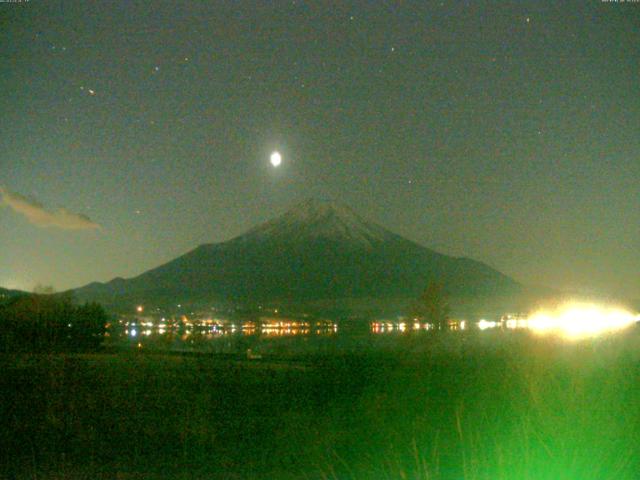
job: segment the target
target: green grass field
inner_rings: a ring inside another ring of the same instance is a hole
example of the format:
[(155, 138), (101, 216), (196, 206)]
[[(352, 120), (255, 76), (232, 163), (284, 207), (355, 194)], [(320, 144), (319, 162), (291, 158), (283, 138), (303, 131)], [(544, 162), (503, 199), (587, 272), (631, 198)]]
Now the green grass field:
[(136, 352), (119, 354), (0, 356), (0, 453), (2, 477), (23, 479), (85, 478), (154, 479), (184, 478), (267, 479), (376, 479), (596, 480), (640, 478), (640, 334), (634, 330), (623, 335), (573, 343), (499, 332), (400, 337), (396, 350), (359, 355), (276, 358), (250, 362), (204, 355), (184, 356)]

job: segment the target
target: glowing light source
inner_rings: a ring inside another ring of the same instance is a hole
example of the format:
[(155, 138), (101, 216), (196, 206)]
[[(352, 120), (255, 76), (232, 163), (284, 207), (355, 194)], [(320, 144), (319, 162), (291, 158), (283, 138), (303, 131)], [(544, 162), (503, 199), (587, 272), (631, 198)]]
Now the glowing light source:
[(136, 311), (139, 313), (142, 313), (144, 311), (144, 307), (141, 305), (140, 305), (136, 307)]
[(554, 333), (559, 334), (566, 338), (573, 339), (596, 336), (604, 333), (618, 331), (630, 326), (638, 321), (638, 317), (625, 309), (608, 306), (601, 306), (594, 304), (572, 302), (564, 305), (554, 311), (539, 311), (530, 316), (526, 326), (536, 333)]
[(282, 159), (281, 155), (278, 151), (274, 151), (271, 155), (270, 158), (270, 162), (273, 167), (277, 167), (280, 166)]
[(494, 328), (497, 326), (497, 322), (493, 321), (488, 321), (484, 319), (481, 319), (478, 323), (478, 328), (481, 330), (485, 330), (490, 328)]

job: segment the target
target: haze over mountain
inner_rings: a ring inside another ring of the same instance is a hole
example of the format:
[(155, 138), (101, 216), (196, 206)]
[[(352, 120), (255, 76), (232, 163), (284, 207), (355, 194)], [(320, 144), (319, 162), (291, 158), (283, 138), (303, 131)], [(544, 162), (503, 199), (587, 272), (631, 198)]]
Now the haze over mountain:
[(431, 279), (442, 282), (450, 294), (457, 296), (503, 296), (519, 292), (522, 288), (517, 282), (486, 265), (472, 259), (447, 256), (408, 240), (364, 219), (347, 207), (332, 202), (308, 200), (282, 215), (228, 241), (214, 244), (205, 244), (165, 264), (129, 279), (117, 278), (107, 283), (93, 283), (74, 291), (80, 300), (95, 300), (111, 305), (133, 303), (165, 303), (170, 304), (226, 300), (244, 302), (263, 302), (278, 301), (291, 303), (349, 299), (415, 298)]

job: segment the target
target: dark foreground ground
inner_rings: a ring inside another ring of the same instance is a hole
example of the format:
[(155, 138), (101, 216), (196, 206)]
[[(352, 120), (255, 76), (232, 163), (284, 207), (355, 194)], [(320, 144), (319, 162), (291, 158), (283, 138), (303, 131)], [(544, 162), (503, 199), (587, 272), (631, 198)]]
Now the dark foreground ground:
[(570, 344), (552, 340), (485, 332), (473, 335), (448, 334), (400, 338), (397, 350), (376, 354), (245, 361), (209, 356), (187, 356), (134, 353), (78, 355), (0, 356), (0, 474), (1, 478), (50, 479), (110, 478), (129, 479), (207, 478), (244, 479), (470, 479), (595, 480), (640, 478), (640, 333), (633, 331), (622, 336)]

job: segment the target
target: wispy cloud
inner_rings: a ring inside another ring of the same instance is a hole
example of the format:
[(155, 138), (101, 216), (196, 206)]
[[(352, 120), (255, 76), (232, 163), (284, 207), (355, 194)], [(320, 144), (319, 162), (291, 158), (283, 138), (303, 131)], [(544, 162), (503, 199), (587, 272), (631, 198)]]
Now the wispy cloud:
[(0, 206), (8, 206), (17, 213), (24, 215), (28, 220), (32, 224), (39, 227), (54, 227), (69, 230), (84, 230), (99, 229), (102, 227), (93, 221), (85, 215), (73, 213), (63, 208), (52, 211), (48, 210), (40, 203), (16, 193), (11, 192), (0, 186)]

